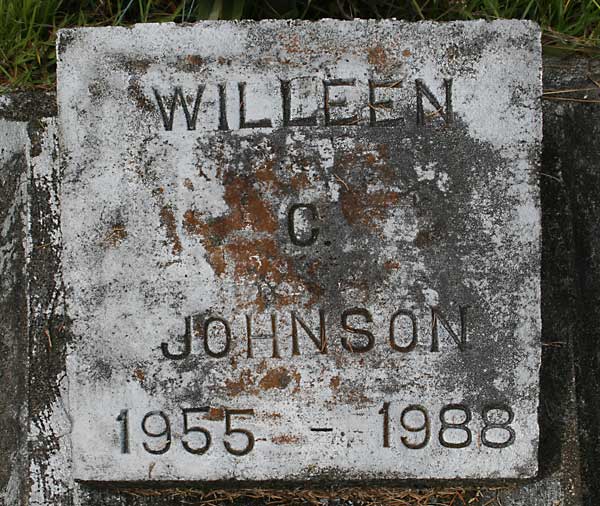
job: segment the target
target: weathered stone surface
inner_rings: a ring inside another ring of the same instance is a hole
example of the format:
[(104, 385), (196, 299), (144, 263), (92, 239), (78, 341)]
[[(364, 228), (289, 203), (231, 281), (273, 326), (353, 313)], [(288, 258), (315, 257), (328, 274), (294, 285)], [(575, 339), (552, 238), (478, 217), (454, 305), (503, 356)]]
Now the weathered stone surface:
[[(569, 311), (562, 317), (567, 331), (556, 333), (551, 340), (562, 344), (574, 356), (577, 404), (571, 411), (569, 423), (567, 427), (551, 403), (547, 409), (554, 419), (554, 425), (558, 424), (567, 432), (575, 427), (581, 450), (581, 475), (583, 504), (592, 506), (600, 503), (600, 481), (597, 470), (600, 463), (600, 351), (598, 336), (598, 312), (596, 308), (600, 299), (600, 270), (598, 266), (600, 202), (598, 198), (600, 145), (597, 141), (600, 122), (600, 89), (592, 89), (600, 79), (600, 65), (596, 60), (581, 59), (547, 60), (545, 70), (545, 88), (552, 90), (584, 90), (580, 92), (553, 95), (563, 100), (547, 101), (544, 108), (544, 149), (547, 154), (543, 172), (555, 177), (545, 177), (545, 184), (555, 192), (566, 205), (554, 207), (547, 206), (548, 210), (555, 209), (553, 216), (548, 213), (547, 224), (561, 220), (561, 229), (548, 230), (548, 237), (570, 236), (572, 243), (570, 250), (570, 263), (566, 257), (562, 275), (557, 267), (556, 277), (562, 279), (562, 298)], [(555, 259), (558, 254), (554, 249), (547, 254)], [(567, 446), (563, 451), (568, 457), (569, 451)], [(567, 277), (566, 268), (572, 273)], [(573, 284), (569, 287), (568, 278)]]
[(49, 94), (31, 94), (0, 96), (0, 150), (2, 154), (2, 195), (0, 211), (3, 221), (0, 238), (2, 245), (2, 350), (0, 365), (3, 389), (0, 405), (0, 505), (32, 505), (69, 504), (72, 500), (69, 437), (70, 426), (64, 403), (66, 397), (65, 352), (68, 326), (64, 319), (60, 258), (61, 243), (59, 221), (58, 189), (60, 185), (55, 118), (46, 118), (46, 114), (53, 114), (55, 100)]
[(0, 221), (2, 233), (0, 239), (1, 290), (0, 294), (0, 326), (2, 333), (0, 344), (0, 381), (4, 386), (0, 400), (0, 505), (17, 504), (22, 500), (27, 466), (25, 451), (27, 435), (26, 425), (27, 421), (27, 310), (24, 266), (26, 237), (24, 224), (26, 168), (25, 151), (26, 127), (25, 123), (10, 122), (0, 119), (0, 202)]
[(59, 119), (65, 169), (62, 191), (63, 270), (74, 339), (67, 362), (75, 479), (87, 480), (133, 480), (487, 478), (528, 477), (537, 473), (537, 419), (540, 324), (540, 230), (537, 164), (541, 138), (539, 33), (534, 25), (522, 22), (423, 24), (322, 21), (318, 23), (206, 23), (190, 27), (141, 25), (131, 29), (77, 29), (62, 32), (59, 43)]

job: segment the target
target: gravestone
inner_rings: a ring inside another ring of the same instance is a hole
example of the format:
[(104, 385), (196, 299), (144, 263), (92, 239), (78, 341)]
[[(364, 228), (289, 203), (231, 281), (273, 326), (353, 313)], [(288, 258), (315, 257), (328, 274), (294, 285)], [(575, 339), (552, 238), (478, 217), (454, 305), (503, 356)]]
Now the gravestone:
[(320, 22), (201, 23), (191, 26), (159, 25), (62, 31), (59, 38), (59, 131), (64, 168), (61, 197), (64, 281), (72, 335), (67, 364), (74, 479), (93, 482), (230, 480), (489, 479), (533, 477), (537, 470), (538, 373), (540, 362), (540, 215), (537, 173), (541, 139), (539, 29), (529, 22), (418, 23), (325, 20)]

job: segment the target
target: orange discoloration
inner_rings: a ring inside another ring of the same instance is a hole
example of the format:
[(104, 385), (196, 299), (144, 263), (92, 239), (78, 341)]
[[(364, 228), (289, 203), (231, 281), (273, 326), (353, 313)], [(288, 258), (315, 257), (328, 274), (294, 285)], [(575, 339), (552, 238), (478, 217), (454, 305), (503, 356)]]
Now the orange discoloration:
[(293, 393), (297, 393), (301, 390), (300, 389), (301, 376), (299, 372), (295, 371), (292, 375), (293, 378), (296, 383), (296, 385), (294, 388)]
[(408, 57), (411, 56), (411, 51), (407, 49), (403, 50), (402, 54), (404, 57)]
[(365, 162), (366, 160), (367, 164), (372, 165), (376, 163), (378, 159), (377, 158), (373, 153), (367, 153), (365, 156)]
[(292, 377), (287, 369), (283, 367), (277, 367), (279, 368), (270, 369), (260, 381), (259, 383), (259, 387), (264, 390), (267, 390), (275, 388), (282, 389), (286, 388), (292, 381)]
[(387, 56), (385, 51), (383, 47), (378, 45), (373, 48), (369, 49), (368, 54), (368, 63), (375, 65), (387, 65)]
[(194, 65), (202, 65), (203, 63), (203, 58), (197, 55), (187, 55), (185, 59), (187, 63)]
[[(224, 199), (228, 205), (228, 212), (218, 217), (210, 217), (192, 209), (187, 210), (183, 216), (183, 229), (186, 234), (198, 236), (203, 243), (208, 261), (217, 275), (222, 276), (226, 274), (237, 280), (248, 282), (260, 281), (275, 285), (287, 285), (286, 290), (274, 297), (276, 307), (279, 308), (299, 303), (304, 292), (311, 294), (311, 305), (321, 294), (321, 289), (316, 284), (306, 280), (297, 274), (292, 258), (282, 253), (275, 237), (275, 233), (279, 228), (278, 220), (267, 198), (262, 198), (255, 185), (268, 184), (267, 192), (278, 191), (283, 186), (276, 176), (274, 169), (275, 162), (269, 161), (262, 164), (257, 171), (257, 181), (245, 175), (225, 175), (225, 190)], [(259, 310), (264, 310), (268, 303), (262, 291), (257, 290), (254, 300), (246, 300), (247, 305), (254, 305)]]
[(349, 404), (353, 404), (357, 406), (363, 406), (371, 404), (373, 400), (365, 395), (363, 391), (357, 390), (349, 390), (344, 392), (346, 400)]
[(175, 255), (179, 255), (182, 250), (182, 245), (179, 237), (177, 231), (176, 223), (173, 211), (169, 206), (164, 206), (160, 212), (161, 224), (165, 227), (167, 236), (172, 245), (172, 253)]
[(289, 38), (289, 39), (284, 45), (285, 51), (289, 53), (299, 53), (303, 51), (303, 49), (300, 43), (300, 40), (298, 35), (294, 35)]
[(379, 191), (371, 193), (361, 194), (357, 192), (342, 192), (340, 198), (341, 210), (347, 222), (352, 225), (377, 226), (387, 215), (389, 208), (399, 202), (400, 196), (398, 192)]
[(336, 390), (338, 389), (340, 385), (341, 379), (339, 376), (335, 376), (331, 378), (330, 383), (330, 387), (332, 390)]
[(224, 198), (229, 206), (230, 212), (223, 216), (213, 219), (204, 220), (192, 210), (188, 210), (184, 215), (184, 227), (187, 233), (204, 236), (214, 243), (223, 241), (228, 235), (246, 229), (250, 229), (256, 232), (274, 233), (277, 228), (277, 221), (274, 215), (247, 178), (237, 177), (226, 184)]
[(380, 144), (377, 146), (377, 150), (381, 159), (388, 159), (389, 157), (389, 146), (386, 144)]
[(283, 279), (289, 267), (286, 260), (278, 257), (278, 249), (275, 240), (271, 238), (244, 240), (226, 245), (225, 249), (234, 262), (235, 268), (234, 272), (237, 278), (250, 274), (257, 276), (263, 279), (269, 279), (276, 283), (280, 283)]
[[(225, 272), (226, 264), (223, 248), (215, 247), (210, 247), (211, 242), (218, 242), (219, 238), (213, 235), (214, 236), (204, 237), (204, 242), (205, 244), (209, 262), (217, 275), (221, 275)], [(209, 226), (203, 221), (197, 217), (196, 212), (192, 210), (189, 210), (184, 213), (183, 220), (183, 226), (185, 231), (189, 234), (203, 235), (208, 232)]]
[(210, 407), (208, 412), (203, 418), (207, 420), (214, 421), (218, 421), (223, 420), (225, 416), (223, 408), (214, 408)]
[(189, 178), (185, 178), (184, 183), (183, 183), (186, 188), (193, 191), (194, 190), (194, 186), (192, 182)]
[(291, 177), (290, 182), (290, 186), (295, 190), (299, 190), (308, 188), (312, 185), (307, 175), (304, 171), (299, 173), (295, 174)]
[(260, 374), (267, 370), (267, 365), (268, 365), (266, 360), (264, 358), (259, 364), (256, 370), (257, 373)]
[(279, 419), (283, 416), (279, 413), (265, 413), (263, 416), (266, 418), (275, 419)]
[(271, 441), (275, 444), (292, 444), (297, 443), (301, 441), (301, 439), (297, 436), (286, 434), (282, 435), (276, 436), (271, 437)]
[(255, 383), (254, 379), (250, 370), (246, 369), (240, 373), (239, 378), (237, 381), (226, 379), (225, 384), (226, 389), (229, 395), (236, 396), (244, 392), (249, 393), (254, 393), (257, 391), (253, 386)]
[(133, 377), (137, 379), (138, 381), (142, 382), (145, 378), (145, 374), (142, 368), (135, 368), (133, 372)]
[(400, 263), (396, 261), (392, 260), (387, 260), (389, 261), (384, 262), (384, 268), (387, 270), (395, 270), (400, 268)]
[(268, 160), (258, 167), (256, 171), (256, 176), (257, 180), (266, 183), (269, 187), (269, 189), (276, 191), (280, 188), (281, 184), (275, 173), (274, 169), (275, 165), (275, 160)]
[(321, 265), (321, 261), (319, 260), (315, 260), (309, 264), (307, 268), (307, 273), (312, 276), (316, 274), (317, 274), (318, 271)]
[(117, 247), (128, 235), (127, 231), (125, 227), (122, 223), (118, 223), (113, 226), (110, 233), (106, 237), (104, 242), (111, 247)]

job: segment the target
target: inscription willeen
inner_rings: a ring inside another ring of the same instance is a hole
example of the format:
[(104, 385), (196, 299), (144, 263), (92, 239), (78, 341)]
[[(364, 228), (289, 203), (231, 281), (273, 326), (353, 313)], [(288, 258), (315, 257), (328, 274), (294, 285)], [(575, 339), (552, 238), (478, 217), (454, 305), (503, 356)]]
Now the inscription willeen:
[[(391, 114), (394, 109), (394, 102), (391, 98), (379, 101), (376, 94), (379, 89), (394, 90), (402, 87), (405, 82), (401, 78), (389, 80), (370, 80), (365, 84), (368, 88), (368, 101), (360, 106), (369, 108), (368, 121), (363, 122), (357, 113), (344, 117), (338, 117), (333, 109), (344, 109), (350, 105), (346, 97), (334, 99), (331, 95), (332, 88), (352, 88), (361, 85), (355, 78), (321, 80), (322, 94), (321, 98), (313, 97), (322, 114), (315, 113), (304, 117), (292, 117), (293, 89), (293, 80), (280, 80), (280, 99), (281, 127), (354, 126), (366, 124), (372, 127), (396, 127), (405, 121), (404, 117), (378, 119), (378, 112), (386, 111)], [(201, 82), (194, 90), (186, 91), (180, 86), (173, 86), (171, 93), (162, 94), (157, 88), (153, 88), (154, 99), (160, 112), (163, 127), (167, 131), (173, 131), (176, 112), (180, 105), (184, 115), (187, 130), (196, 130), (200, 116), (200, 108), (207, 85)], [(426, 125), (428, 117), (440, 117), (446, 126), (453, 124), (452, 87), (452, 79), (443, 79), (445, 98), (440, 101), (423, 80), (417, 78), (414, 82), (415, 111), (414, 118), (417, 126)], [(252, 98), (247, 96), (247, 82), (237, 82), (238, 129), (274, 128), (275, 118), (248, 119), (247, 105)], [(213, 84), (218, 93), (218, 100), (215, 104), (218, 117), (218, 130), (231, 130), (228, 114), (228, 100), (226, 83)], [(426, 112), (424, 98), (434, 110), (430, 113)], [(312, 79), (308, 77), (300, 77), (295, 80)]]

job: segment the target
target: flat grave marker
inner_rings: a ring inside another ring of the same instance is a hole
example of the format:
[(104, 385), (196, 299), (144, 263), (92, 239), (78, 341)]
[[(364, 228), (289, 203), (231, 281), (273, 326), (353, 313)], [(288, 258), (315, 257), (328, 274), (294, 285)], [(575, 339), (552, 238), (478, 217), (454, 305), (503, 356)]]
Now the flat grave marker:
[(541, 136), (540, 29), (526, 21), (419, 23), (327, 20), (318, 22), (216, 22), (63, 30), (59, 38), (59, 119), (65, 172), (61, 191), (64, 275), (74, 332), (67, 363), (75, 479), (92, 481), (449, 479), (526, 478), (537, 472), (540, 341), (540, 214), (537, 175)]

